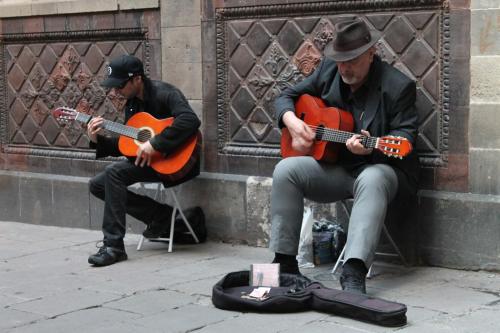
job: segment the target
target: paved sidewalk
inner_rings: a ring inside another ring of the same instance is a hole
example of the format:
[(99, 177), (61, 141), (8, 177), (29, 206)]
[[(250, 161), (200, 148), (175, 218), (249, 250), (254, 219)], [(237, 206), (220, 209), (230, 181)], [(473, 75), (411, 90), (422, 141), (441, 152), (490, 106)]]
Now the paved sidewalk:
[[(379, 274), (368, 282), (368, 294), (404, 303), (408, 306), (408, 326), (392, 329), (316, 312), (265, 315), (217, 310), (211, 303), (211, 288), (225, 273), (248, 268), (251, 263), (271, 261), (273, 255), (266, 249), (209, 242), (204, 244), (174, 247), (174, 253), (168, 253), (164, 244), (146, 242), (142, 252), (135, 251), (138, 235), (129, 235), (126, 242), (130, 260), (103, 268), (92, 268), (87, 263), (87, 256), (96, 251), (95, 242), (101, 239), (101, 233), (87, 230), (40, 226), (0, 221), (0, 332), (121, 332), (253, 332), (307, 332), (426, 332), (500, 332), (500, 274), (485, 272), (470, 272), (427, 267), (411, 268), (378, 267)], [(338, 283), (328, 272), (331, 266), (304, 270), (309, 277), (319, 280), (329, 287), (337, 287)]]

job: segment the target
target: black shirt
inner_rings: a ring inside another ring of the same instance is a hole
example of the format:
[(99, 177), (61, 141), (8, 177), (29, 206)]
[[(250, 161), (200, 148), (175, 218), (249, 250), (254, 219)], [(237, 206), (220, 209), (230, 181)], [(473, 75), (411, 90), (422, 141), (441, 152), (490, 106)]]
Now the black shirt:
[[(366, 130), (363, 126), (363, 118), (365, 114), (365, 107), (368, 96), (369, 86), (367, 83), (370, 79), (370, 71), (367, 79), (363, 85), (353, 92), (351, 90), (349, 85), (340, 80), (339, 83), (340, 94), (342, 98), (341, 102), (342, 102), (341, 108), (346, 111), (350, 112), (353, 117), (354, 123), (354, 133), (360, 134), (362, 130)], [(357, 155), (352, 153), (346, 149), (342, 149), (340, 154), (339, 163), (349, 168), (355, 168), (371, 162), (371, 159), (370, 155)]]
[[(196, 132), (200, 125), (200, 121), (190, 106), (185, 97), (179, 89), (172, 85), (161, 81), (157, 81), (144, 78), (144, 83), (143, 100), (136, 97), (127, 100), (125, 107), (125, 123), (137, 112), (146, 112), (158, 119), (162, 119), (170, 117), (175, 117), (172, 125), (166, 128), (160, 133), (152, 138), (150, 142), (154, 149), (166, 155), (170, 154)], [(118, 149), (118, 138), (98, 135), (97, 140), (97, 144), (90, 142), (90, 148), (96, 148), (96, 158), (108, 156), (120, 156), (121, 154)]]

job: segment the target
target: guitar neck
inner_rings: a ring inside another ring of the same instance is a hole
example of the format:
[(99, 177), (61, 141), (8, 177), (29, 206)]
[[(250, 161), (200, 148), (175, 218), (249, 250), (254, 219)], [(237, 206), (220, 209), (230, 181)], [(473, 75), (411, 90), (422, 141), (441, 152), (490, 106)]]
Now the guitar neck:
[[(316, 134), (316, 139), (318, 140), (339, 143), (346, 143), (347, 140), (352, 137), (355, 133), (337, 130), (320, 126), (315, 128)], [(362, 136), (362, 144), (367, 148), (376, 148), (378, 139), (377, 137), (372, 137)]]
[[(128, 137), (134, 139), (139, 140), (139, 134), (140, 130), (136, 128), (108, 120), (104, 120), (103, 128), (111, 132)], [(75, 120), (82, 122), (86, 124), (93, 118), (91, 115), (83, 114), (85, 113), (78, 112)]]

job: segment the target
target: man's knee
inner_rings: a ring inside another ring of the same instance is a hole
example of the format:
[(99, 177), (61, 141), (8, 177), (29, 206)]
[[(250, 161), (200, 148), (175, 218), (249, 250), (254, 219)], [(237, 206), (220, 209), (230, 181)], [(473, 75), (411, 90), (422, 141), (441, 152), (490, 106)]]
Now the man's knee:
[(382, 164), (377, 164), (366, 168), (357, 178), (354, 185), (355, 191), (362, 190), (370, 189), (377, 190), (381, 190), (386, 192), (391, 195), (397, 188), (397, 176), (394, 170), (391, 166)]
[(102, 197), (104, 192), (104, 185), (100, 183), (101, 176), (100, 178), (99, 175), (90, 179), (88, 184), (90, 193), (97, 197)]
[(292, 163), (290, 163), (289, 159), (283, 159), (277, 163), (274, 169), (273, 174), (273, 182), (288, 178), (289, 174), (291, 173), (292, 167)]
[(273, 174), (273, 183), (275, 182), (295, 180), (298, 181), (301, 177), (302, 172), (301, 170), (307, 167), (309, 160), (308, 162), (309, 157), (292, 157), (286, 158), (281, 160), (275, 167)]

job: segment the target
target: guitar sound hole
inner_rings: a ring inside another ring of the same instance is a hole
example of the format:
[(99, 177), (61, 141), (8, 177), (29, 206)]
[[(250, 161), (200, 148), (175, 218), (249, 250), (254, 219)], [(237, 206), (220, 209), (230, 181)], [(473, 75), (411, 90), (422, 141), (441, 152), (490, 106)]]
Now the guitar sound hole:
[(149, 140), (152, 136), (150, 131), (146, 129), (143, 129), (139, 131), (138, 136), (138, 141), (143, 142), (145, 142)]

